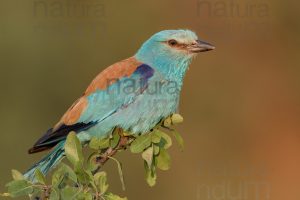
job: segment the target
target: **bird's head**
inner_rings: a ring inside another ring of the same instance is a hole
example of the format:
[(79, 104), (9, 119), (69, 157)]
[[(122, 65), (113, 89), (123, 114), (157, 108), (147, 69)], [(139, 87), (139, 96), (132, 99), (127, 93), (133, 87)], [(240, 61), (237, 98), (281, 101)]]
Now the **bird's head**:
[(189, 30), (165, 30), (155, 34), (149, 39), (145, 42), (136, 54), (136, 58), (140, 60), (149, 64), (160, 65), (164, 65), (168, 63), (174, 65), (182, 63), (189, 63), (198, 53), (213, 50), (215, 47), (209, 43), (201, 41), (195, 33)]

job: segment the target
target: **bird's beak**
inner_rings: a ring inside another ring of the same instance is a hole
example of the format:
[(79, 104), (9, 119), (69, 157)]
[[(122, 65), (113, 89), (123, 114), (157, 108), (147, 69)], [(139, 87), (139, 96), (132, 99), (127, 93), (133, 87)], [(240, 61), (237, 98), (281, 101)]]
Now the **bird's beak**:
[(196, 42), (190, 45), (189, 50), (193, 53), (197, 53), (204, 52), (212, 50), (216, 49), (215, 48), (215, 47), (209, 43), (199, 40), (196, 41)]

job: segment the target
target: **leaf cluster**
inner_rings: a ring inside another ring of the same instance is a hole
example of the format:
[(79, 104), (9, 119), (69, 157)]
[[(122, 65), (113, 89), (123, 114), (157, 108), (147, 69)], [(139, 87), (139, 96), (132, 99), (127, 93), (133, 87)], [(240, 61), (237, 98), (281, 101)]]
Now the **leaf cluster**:
[(153, 187), (156, 183), (157, 175), (156, 173), (157, 169), (166, 170), (170, 169), (171, 158), (167, 150), (172, 146), (172, 141), (170, 134), (176, 139), (181, 149), (183, 149), (183, 140), (179, 133), (170, 127), (175, 124), (181, 123), (183, 119), (179, 114), (175, 114), (162, 121), (148, 133), (138, 136), (125, 132), (117, 127), (111, 135), (105, 138), (92, 138), (88, 145), (93, 151), (85, 161), (82, 149), (82, 145), (74, 132), (71, 132), (68, 136), (65, 145), (65, 154), (68, 160), (71, 164), (70, 166), (63, 163), (62, 162), (52, 175), (51, 180), (47, 181), (47, 179), (38, 168), (35, 172), (35, 180), (31, 181), (26, 179), (21, 173), (16, 170), (12, 170), (13, 181), (7, 184), (8, 192), (0, 195), (6, 197), (12, 197), (29, 196), (30, 199), (53, 200), (125, 200), (128, 198), (122, 198), (108, 191), (109, 186), (107, 182), (107, 173), (99, 170), (108, 160), (112, 160), (116, 162), (123, 189), (125, 190), (125, 184), (122, 169), (122, 165), (118, 160), (113, 157), (117, 152), (122, 151), (129, 148), (132, 153), (139, 153), (144, 161), (145, 175), (147, 183)]
[(7, 184), (8, 192), (3, 195), (13, 197), (26, 196), (28, 195), (30, 199), (65, 200), (125, 200), (128, 198), (122, 198), (108, 191), (107, 175), (105, 171), (93, 173), (91, 168), (85, 165), (81, 144), (75, 133), (70, 133), (67, 138), (65, 146), (65, 153), (68, 160), (72, 165), (72, 167), (62, 163), (52, 175), (51, 184), (47, 184), (46, 178), (38, 168), (35, 172), (35, 180), (33, 181), (26, 180), (22, 174), (16, 170), (12, 170), (12, 175), (14, 180)]

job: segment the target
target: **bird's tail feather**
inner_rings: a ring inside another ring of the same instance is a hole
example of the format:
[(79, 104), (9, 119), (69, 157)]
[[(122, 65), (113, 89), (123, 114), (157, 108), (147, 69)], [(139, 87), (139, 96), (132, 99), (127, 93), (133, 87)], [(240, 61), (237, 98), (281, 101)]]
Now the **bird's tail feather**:
[(35, 181), (35, 171), (38, 169), (45, 175), (59, 163), (59, 161), (63, 158), (64, 154), (64, 147), (65, 141), (61, 141), (61, 142), (57, 144), (53, 150), (37, 163), (32, 166), (24, 175), (24, 177), (28, 179), (28, 180)]

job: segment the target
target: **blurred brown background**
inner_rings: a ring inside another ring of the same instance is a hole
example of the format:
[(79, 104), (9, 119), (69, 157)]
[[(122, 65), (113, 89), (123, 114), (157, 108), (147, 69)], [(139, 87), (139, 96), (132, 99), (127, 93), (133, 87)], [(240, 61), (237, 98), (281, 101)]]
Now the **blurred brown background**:
[(130, 0), (124, 1), (106, 0), (0, 0), (0, 87), (1, 91), (0, 108), (1, 133), (0, 138), (0, 191), (5, 192), (4, 184), (10, 180), (10, 171), (13, 167), (23, 172), (43, 155), (27, 155), (27, 150), (43, 132), (53, 125), (70, 105), (84, 90), (94, 76), (108, 65), (134, 54), (143, 42), (155, 32), (165, 29), (187, 28), (196, 31), (202, 39), (212, 43), (218, 48), (214, 51), (199, 55), (188, 70), (182, 95), (180, 111), (186, 121), (178, 128), (185, 138), (186, 146), (185, 152), (179, 152), (175, 145), (172, 149), (172, 167), (170, 171), (159, 173), (158, 184), (153, 188), (149, 188), (144, 180), (143, 164), (140, 156), (123, 153), (117, 157), (123, 162), (127, 188), (126, 192), (121, 192), (121, 186), (114, 163), (109, 163), (105, 168), (109, 173), (109, 180), (112, 191), (126, 196), (131, 200), (169, 199), (208, 200), (300, 200), (300, 137), (299, 114), (300, 90), (299, 48), (300, 40), (299, 5), (296, 1), (262, 0), (177, 0), (153, 1)]

